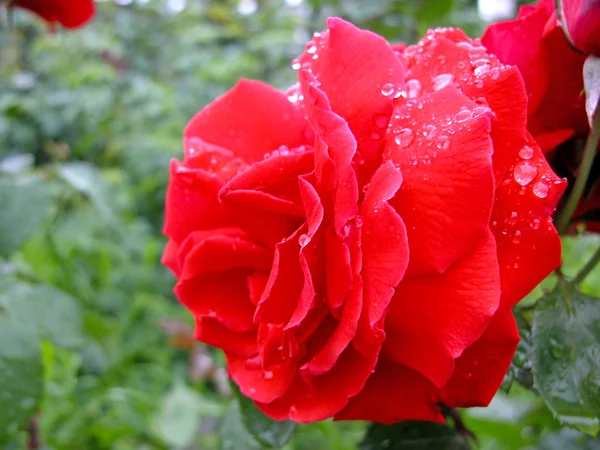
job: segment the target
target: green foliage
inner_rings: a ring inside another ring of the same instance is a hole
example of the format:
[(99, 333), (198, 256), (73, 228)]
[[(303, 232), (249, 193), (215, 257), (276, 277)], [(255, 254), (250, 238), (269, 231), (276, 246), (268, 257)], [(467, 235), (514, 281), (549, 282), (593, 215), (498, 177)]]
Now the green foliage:
[(412, 422), (408, 421), (399, 423), (392, 426), (385, 426), (378, 424), (371, 425), (360, 447), (361, 450), (376, 450), (380, 449), (401, 450), (467, 450), (471, 449), (465, 437), (461, 436), (447, 425), (423, 422)]
[(566, 282), (560, 282), (556, 289), (539, 302), (534, 319), (533, 337), (533, 370), (535, 386), (550, 408), (561, 421), (596, 436), (600, 430), (600, 300), (580, 293), (576, 287)]

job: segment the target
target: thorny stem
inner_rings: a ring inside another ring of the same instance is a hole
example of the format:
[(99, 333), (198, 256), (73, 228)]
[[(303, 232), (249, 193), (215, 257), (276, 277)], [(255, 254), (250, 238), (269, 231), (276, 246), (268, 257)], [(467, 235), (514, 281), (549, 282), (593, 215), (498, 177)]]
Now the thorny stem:
[(600, 113), (596, 113), (594, 122), (587, 140), (582, 160), (579, 167), (579, 172), (572, 190), (563, 209), (558, 218), (557, 227), (559, 233), (564, 234), (570, 223), (573, 214), (579, 203), (585, 188), (597, 150), (600, 137)]
[(590, 259), (586, 263), (576, 276), (573, 279), (573, 283), (577, 284), (581, 283), (600, 261), (600, 248), (598, 248)]

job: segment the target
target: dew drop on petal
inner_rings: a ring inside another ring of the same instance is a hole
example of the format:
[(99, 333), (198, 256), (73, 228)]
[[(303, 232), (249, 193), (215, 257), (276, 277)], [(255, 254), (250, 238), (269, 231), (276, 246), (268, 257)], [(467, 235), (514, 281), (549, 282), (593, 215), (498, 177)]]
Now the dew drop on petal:
[(380, 128), (386, 128), (389, 122), (389, 117), (385, 115), (380, 115), (375, 118), (375, 122), (376, 126)]
[(441, 89), (445, 87), (453, 81), (453, 75), (449, 74), (441, 74), (437, 76), (432, 80), (432, 86), (434, 91), (440, 90)]
[(532, 158), (534, 152), (532, 148), (528, 146), (524, 146), (519, 152), (519, 156), (523, 159), (528, 160)]
[(394, 139), (396, 144), (400, 146), (405, 147), (409, 145), (413, 141), (414, 137), (412, 130), (408, 129), (409, 128), (405, 128), (401, 130), (400, 130)]
[(534, 184), (532, 189), (535, 196), (542, 199), (547, 197), (549, 189), (546, 183), (540, 181)]
[(517, 230), (516, 230), (513, 236), (512, 242), (516, 244), (521, 242), (521, 231)]
[(317, 47), (314, 42), (314, 41), (310, 40), (306, 45), (306, 49), (307, 53), (312, 54), (316, 53), (317, 49)]
[(300, 246), (303, 247), (304, 247), (310, 242), (311, 238), (306, 234), (302, 234), (301, 236), (300, 234), (298, 241)]
[(531, 223), (531, 228), (535, 229), (536, 230), (540, 228), (540, 220), (536, 218), (537, 219), (533, 219)]
[(266, 380), (270, 380), (273, 379), (274, 375), (272, 371), (268, 370), (267, 370), (265, 371), (264, 372), (264, 377)]
[(515, 165), (513, 172), (513, 177), (516, 182), (522, 186), (528, 185), (537, 175), (537, 169), (534, 165), (527, 161), (522, 161)]
[(385, 97), (389, 96), (393, 94), (395, 89), (394, 85), (390, 83), (385, 83), (387, 84), (384, 84), (381, 90), (382, 95), (387, 96)]
[(468, 110), (460, 110), (456, 115), (455, 120), (457, 123), (461, 123), (465, 122), (471, 118), (472, 116), (472, 111)]
[(490, 66), (489, 64), (485, 64), (480, 66), (479, 66), (474, 69), (474, 74), (479, 77), (486, 74), (490, 71)]
[(299, 70), (301, 67), (301, 63), (295, 60), (292, 64), (292, 69), (295, 70)]
[(411, 79), (406, 82), (406, 87), (407, 93), (409, 98), (414, 98), (418, 97), (421, 91), (422, 87), (421, 82), (415, 79)]

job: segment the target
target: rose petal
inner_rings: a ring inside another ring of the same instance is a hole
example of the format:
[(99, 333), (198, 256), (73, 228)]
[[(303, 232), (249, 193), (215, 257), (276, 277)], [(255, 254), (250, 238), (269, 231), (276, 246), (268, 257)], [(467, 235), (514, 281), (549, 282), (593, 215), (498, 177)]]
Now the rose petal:
[(497, 189), (491, 221), (491, 227), (497, 244), (502, 290), (501, 308), (510, 308), (526, 295), (553, 270), (561, 263), (561, 242), (553, 225), (551, 216), (558, 200), (566, 187), (566, 183), (555, 175), (534, 141), (530, 138), (528, 159), (517, 158), (513, 169), (506, 176)]
[(519, 341), (519, 336), (512, 310), (506, 310), (494, 316), (484, 334), (456, 360), (456, 367), (451, 377), (439, 394), (441, 402), (450, 407), (462, 407), (487, 406), (495, 395), (501, 383), (510, 364)]
[[(404, 68), (385, 39), (371, 32), (359, 29), (353, 25), (338, 18), (328, 18), (327, 23), (329, 30), (319, 34), (307, 46), (307, 50), (298, 60), (303, 69), (310, 69), (320, 83), (321, 89), (326, 95), (333, 111), (347, 122), (358, 143), (358, 147), (362, 157), (368, 160), (380, 158), (380, 150), (386, 126), (392, 112), (392, 104), (393, 94), (404, 85)], [(301, 77), (300, 81), (302, 85), (306, 80)]]
[(407, 226), (410, 251), (409, 273), (443, 272), (455, 261), (468, 252), (488, 228), (488, 223), (493, 201), (494, 183), (491, 158), (492, 144), (489, 135), (489, 120), (486, 113), (474, 110), (475, 104), (463, 95), (452, 84), (421, 98), (408, 101), (405, 105), (396, 110), (387, 137), (384, 158), (390, 160), (401, 168), (404, 181), (396, 196), (390, 202)]
[(381, 423), (390, 424), (406, 420), (424, 420), (434, 422), (443, 423), (444, 419), (435, 403), (435, 388), (427, 379), (411, 369), (380, 359), (375, 370), (360, 393), (351, 399), (347, 407), (335, 415), (335, 420), (363, 420)]
[(500, 281), (495, 242), (489, 231), (473, 250), (442, 274), (436, 274), (405, 277), (396, 289), (385, 323), (386, 338), (383, 351), (387, 358), (418, 371), (438, 387), (444, 386), (454, 370), (454, 360), (461, 355), (464, 350), (475, 342), (485, 329), (498, 307), (500, 298)]
[(265, 154), (283, 146), (293, 148), (308, 144), (306, 134), (306, 123), (296, 106), (287, 100), (283, 93), (261, 82), (241, 79), (231, 90), (208, 105), (191, 119), (184, 131), (184, 138), (198, 137), (204, 141), (232, 151), (237, 156), (250, 163), (262, 160)]
[(215, 319), (204, 317), (195, 317), (195, 328), (194, 339), (207, 344), (221, 349), (228, 353), (237, 355), (249, 358), (256, 355), (258, 352), (256, 340), (256, 331), (244, 332), (245, 333), (234, 332)]

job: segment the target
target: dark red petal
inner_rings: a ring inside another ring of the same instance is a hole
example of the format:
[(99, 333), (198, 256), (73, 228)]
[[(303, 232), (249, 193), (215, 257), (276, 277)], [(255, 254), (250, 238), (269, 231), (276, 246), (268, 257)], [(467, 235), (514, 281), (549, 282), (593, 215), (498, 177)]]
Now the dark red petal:
[(194, 338), (199, 341), (224, 350), (225, 352), (249, 358), (255, 356), (258, 352), (256, 340), (256, 332), (253, 331), (241, 333), (235, 332), (225, 326), (217, 320), (205, 317), (196, 317), (195, 324), (196, 324)]
[(387, 310), (394, 293), (394, 289), (403, 278), (408, 265), (409, 257), (409, 250), (405, 225), (398, 213), (388, 204), (388, 200), (393, 197), (402, 184), (402, 173), (389, 161), (381, 166), (374, 175), (366, 192), (361, 209), (363, 240), (362, 238), (363, 260), (362, 276), (364, 281), (364, 293), (363, 312), (361, 316), (361, 330), (368, 336), (373, 334), (373, 330), (380, 332), (378, 324)]
[(488, 231), (475, 248), (442, 274), (436, 274), (406, 277), (396, 289), (385, 324), (386, 338), (383, 351), (387, 358), (418, 371), (438, 387), (443, 386), (450, 377), (454, 368), (454, 360), (482, 334), (498, 307), (500, 298), (500, 279), (494, 239)]
[(530, 138), (529, 145), (520, 153), (527, 159), (517, 158), (513, 169), (509, 171), (497, 190), (491, 221), (491, 228), (497, 242), (502, 290), (501, 308), (510, 308), (526, 295), (553, 270), (561, 263), (561, 242), (553, 225), (551, 217), (556, 205), (566, 186), (566, 182), (557, 177), (552, 171), (535, 142)]
[(267, 272), (256, 272), (247, 277), (248, 289), (250, 297), (250, 301), (256, 306), (265, 288), (269, 275)]
[(216, 320), (233, 332), (246, 332), (254, 329), (253, 317), (254, 311), (254, 305), (250, 302), (248, 290), (244, 271), (238, 269), (215, 273), (207, 274), (188, 280), (180, 280), (175, 287), (175, 292), (178, 298), (195, 317), (206, 317)]
[[(311, 69), (329, 100), (332, 110), (346, 121), (357, 140), (359, 151), (364, 159), (379, 159), (382, 139), (393, 108), (392, 104), (393, 94), (404, 85), (404, 68), (387, 41), (380, 36), (365, 30), (361, 30), (353, 25), (338, 18), (328, 18), (327, 23), (329, 30), (325, 32), (316, 34), (315, 38), (307, 44), (307, 50), (298, 60), (303, 69)], [(301, 77), (301, 84), (307, 81)]]
[(347, 407), (334, 416), (334, 420), (363, 420), (381, 423), (390, 424), (406, 420), (422, 420), (443, 423), (444, 419), (436, 405), (436, 389), (426, 378), (408, 368), (380, 359), (375, 370), (360, 393), (351, 399)]
[(446, 385), (441, 389), (439, 394), (441, 402), (450, 407), (462, 407), (485, 406), (489, 404), (499, 387), (511, 362), (519, 340), (519, 335), (512, 311), (506, 310), (494, 316), (484, 334), (456, 360), (456, 367), (452, 376)]
[(270, 403), (256, 403), (259, 408), (268, 416), (276, 420), (290, 419), (302, 423), (308, 423), (322, 420), (332, 417), (345, 407), (349, 398), (360, 392), (374, 367), (377, 360), (377, 352), (366, 357), (349, 346), (340, 357), (332, 370), (321, 376), (312, 377), (310, 386), (298, 375), (286, 394)]
[(68, 0), (12, 0), (9, 5), (26, 9), (31, 11), (38, 15), (51, 24), (55, 23), (59, 23), (66, 28), (74, 29), (84, 25), (95, 15), (95, 5), (94, 0), (80, 0), (76, 1)]
[(302, 88), (302, 93), (305, 98), (303, 105), (315, 132), (315, 170), (316, 188), (320, 195), (325, 211), (333, 213), (333, 221), (336, 232), (340, 236), (342, 229), (350, 219), (356, 216), (358, 209), (358, 187), (356, 175), (352, 166), (352, 159), (356, 151), (356, 141), (347, 124), (343, 119), (332, 111), (326, 96), (319, 88), (319, 84), (311, 73), (302, 69), (299, 74)]
[(184, 160), (182, 165), (190, 169), (199, 169), (207, 172), (217, 177), (225, 183), (238, 173), (248, 167), (248, 164), (241, 158), (235, 156), (234, 152), (212, 144), (208, 143), (197, 137), (192, 136), (184, 138)]
[(600, 56), (600, 2), (597, 0), (570, 0), (561, 2), (563, 10), (563, 17), (569, 37), (575, 46), (586, 54), (596, 56)]
[(180, 244), (192, 232), (197, 230), (217, 228), (232, 224), (229, 216), (216, 196), (222, 186), (222, 181), (208, 172), (184, 167), (177, 160), (171, 160), (171, 174), (166, 196), (164, 234), (171, 238), (175, 243)]
[(473, 245), (488, 228), (488, 223), (493, 201), (494, 179), (492, 172), (492, 143), (489, 136), (489, 120), (485, 109), (478, 107), (453, 86), (449, 86), (420, 98), (407, 101), (405, 105), (396, 110), (386, 140), (384, 159), (388, 159), (401, 168), (404, 181), (396, 196), (390, 202), (407, 226), (410, 251), (409, 273), (443, 272), (455, 261), (471, 249)]
[(554, 0), (543, 0), (534, 6), (522, 7), (516, 19), (492, 24), (487, 28), (482, 36), (481, 41), (488, 51), (504, 63), (517, 66), (523, 77), (529, 94), (529, 111), (535, 111), (539, 106), (545, 94), (549, 84), (550, 73), (546, 69), (543, 59), (540, 55), (540, 42), (545, 27), (554, 8)]
[(233, 354), (226, 354), (227, 358), (227, 369), (229, 374), (235, 383), (239, 386), (242, 393), (255, 401), (269, 403), (284, 395), (288, 389), (297, 373), (297, 366), (293, 361), (279, 365), (273, 366), (269, 366), (268, 371), (261, 368), (249, 368), (246, 362), (246, 358), (240, 357)]
[(248, 162), (262, 161), (265, 154), (283, 146), (290, 148), (298, 147), (308, 143), (305, 135), (306, 123), (298, 109), (287, 98), (283, 93), (261, 82), (246, 80), (240, 80), (235, 87), (204, 108), (191, 119), (184, 131), (184, 139), (196, 137), (208, 143), (216, 145), (232, 151), (237, 156)]

